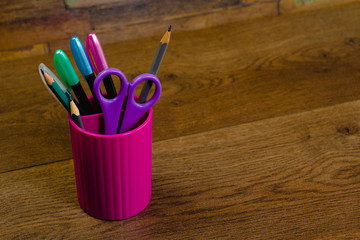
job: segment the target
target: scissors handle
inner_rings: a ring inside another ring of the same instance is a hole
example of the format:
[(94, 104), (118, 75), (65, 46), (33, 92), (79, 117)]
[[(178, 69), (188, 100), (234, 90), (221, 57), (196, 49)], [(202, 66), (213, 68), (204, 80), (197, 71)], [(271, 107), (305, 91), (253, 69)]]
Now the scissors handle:
[[(129, 88), (127, 96), (127, 103), (125, 109), (124, 115), (120, 129), (120, 133), (127, 131), (133, 128), (136, 124), (147, 111), (157, 102), (160, 97), (161, 93), (161, 85), (159, 80), (154, 74), (145, 73), (140, 75), (133, 79), (129, 85)], [(144, 81), (150, 81), (154, 83), (156, 87), (154, 95), (152, 96), (150, 100), (144, 103), (137, 103), (134, 98), (134, 93), (137, 86)]]
[[(101, 108), (104, 115), (105, 130), (105, 134), (117, 134), (117, 132), (122, 106), (128, 90), (129, 84), (124, 74), (120, 70), (113, 68), (109, 68), (100, 72), (97, 76), (95, 80), (93, 85), (94, 93), (99, 102)], [(119, 77), (121, 82), (121, 88), (118, 94), (114, 98), (108, 99), (104, 97), (101, 93), (100, 89), (100, 85), (103, 79), (111, 74)]]

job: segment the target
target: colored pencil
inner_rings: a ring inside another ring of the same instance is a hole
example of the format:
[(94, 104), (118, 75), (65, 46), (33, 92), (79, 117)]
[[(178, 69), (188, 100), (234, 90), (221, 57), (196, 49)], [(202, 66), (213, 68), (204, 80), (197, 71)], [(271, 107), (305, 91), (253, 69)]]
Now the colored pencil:
[(84, 127), (79, 110), (75, 104), (75, 103), (71, 98), (69, 95), (69, 102), (71, 114), (71, 118), (77, 126), (83, 129), (84, 129)]
[[(84, 111), (79, 104), (74, 98), (70, 92), (63, 86), (61, 82), (58, 82), (53, 79), (48, 73), (41, 70), (45, 79), (45, 81), (50, 89), (54, 94), (60, 102), (70, 114), (69, 98), (74, 101), (75, 104), (79, 110), (81, 114), (82, 114), (86, 113)], [(62, 87), (59, 85), (60, 83), (62, 86)]]
[[(149, 73), (156, 75), (158, 71), (163, 58), (170, 40), (171, 30), (171, 24), (168, 30), (163, 36), (160, 42), (157, 50), (154, 57), (152, 64), (150, 68)], [(146, 81), (142, 89), (141, 93), (137, 102), (139, 103), (143, 103), (146, 101), (153, 83), (152, 81)]]
[(42, 70), (41, 71), (44, 76), (46, 82), (49, 87), (54, 94), (60, 102), (65, 108), (68, 112), (70, 112), (69, 103), (68, 97), (66, 96), (64, 92), (53, 78), (47, 73)]

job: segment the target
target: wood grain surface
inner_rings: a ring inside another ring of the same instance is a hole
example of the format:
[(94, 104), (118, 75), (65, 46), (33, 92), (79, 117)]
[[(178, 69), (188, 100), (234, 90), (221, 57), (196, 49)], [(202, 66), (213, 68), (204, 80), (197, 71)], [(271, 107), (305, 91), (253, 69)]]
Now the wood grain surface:
[[(240, 21), (246, 21), (265, 16), (275, 16), (294, 12), (321, 8), (331, 6), (337, 6), (352, 2), (358, 2), (358, 0), (243, 0), (239, 1), (229, 0), (164, 0), (160, 1), (138, 0), (68, 0), (60, 1), (52, 0), (48, 1), (40, 0), (12, 0), (14, 1), (0, 1), (0, 31), (2, 35), (0, 42), (0, 61), (4, 61), (38, 55), (49, 52), (53, 53), (61, 45), (64, 51), (70, 49), (68, 42), (69, 35), (79, 35), (83, 37), (92, 31), (103, 34), (103, 43), (113, 43), (119, 41), (138, 39), (162, 34), (164, 25), (175, 24), (177, 31), (192, 30)], [(40, 44), (44, 51), (37, 51)]]
[[(237, 23), (196, 31), (173, 33), (166, 55), (158, 74), (163, 86), (162, 97), (154, 108), (154, 141), (169, 138), (300, 111), (357, 99), (360, 95), (360, 70), (358, 62), (360, 61), (360, 26), (356, 23), (360, 22), (360, 4), (353, 4), (346, 6), (299, 13), (243, 23)], [(40, 56), (31, 58), (5, 62), (0, 65), (0, 80), (4, 95), (0, 100), (2, 145), (7, 147), (1, 148), (0, 172), (72, 158), (66, 111), (51, 97), (41, 82), (37, 68), (39, 63), (43, 62), (55, 72), (52, 62), (52, 56)], [(104, 50), (110, 67), (118, 67), (131, 79), (141, 73), (148, 71), (161, 36), (154, 38), (123, 42), (104, 46)], [(86, 84), (81, 81), (89, 94)]]
[(279, 14), (290, 12), (307, 10), (311, 8), (319, 8), (332, 6), (346, 3), (353, 2), (353, 0), (330, 0), (332, 1), (326, 0), (279, 0)]
[[(0, 239), (360, 239), (360, 67), (360, 2), (354, 1), (349, 3), (338, 1), (327, 8), (309, 7), (307, 11), (290, 10), (284, 14), (235, 22), (194, 31), (178, 31), (175, 24), (167, 52), (158, 74), (163, 88), (162, 96), (154, 108), (153, 131), (153, 188), (151, 204), (141, 213), (130, 219), (114, 222), (97, 220), (83, 212), (77, 201), (71, 146), (66, 111), (51, 96), (41, 82), (37, 66), (42, 62), (55, 72), (51, 54), (44, 54), (65, 44), (62, 39), (53, 38), (46, 46), (36, 43), (34, 34), (29, 36), (37, 48), (22, 48), (23, 53), (30, 57), (15, 59), (17, 52), (5, 47), (7, 60), (0, 63), (0, 86), (2, 90), (0, 103)], [(102, 46), (110, 67), (120, 68), (130, 80), (139, 74), (148, 71), (163, 31), (158, 36), (114, 43)], [(74, 5), (71, 15), (80, 12), (78, 25), (70, 26), (76, 29), (90, 17)], [(88, 2), (92, 8), (108, 7), (95, 0)], [(17, 29), (9, 33), (18, 38), (23, 37)], [(104, 31), (98, 34), (100, 41), (109, 37)], [(69, 20), (58, 24), (59, 29), (70, 24)], [(21, 27), (20, 20), (14, 15), (14, 24)], [(91, 94), (85, 82), (81, 80), (86, 92)], [(49, 33), (57, 26), (50, 26), (45, 30)], [(14, 39), (11, 46), (19, 43), (19, 39)], [(32, 51), (42, 55), (31, 57)], [(72, 53), (67, 53), (74, 65)], [(15, 7), (7, 6), (9, 11)]]
[(92, 31), (89, 21), (89, 16), (87, 12), (80, 10), (75, 10), (77, 11), (68, 12), (57, 15), (52, 15), (45, 17), (27, 20), (22, 22), (14, 22), (10, 24), (0, 24), (0, 31), (3, 37), (0, 40), (0, 50), (12, 49), (17, 48), (32, 46), (32, 45), (54, 41), (60, 38), (67, 38), (68, 40), (75, 35), (87, 34)]
[(140, 38), (150, 36), (156, 36), (155, 33), (159, 33), (163, 31), (164, 26), (172, 24), (175, 31), (193, 30), (222, 24), (232, 22), (237, 22), (241, 20), (248, 20), (263, 16), (276, 15), (277, 13), (275, 1), (260, 0), (260, 1), (251, 0), (236, 2), (238, 1), (224, 0), (208, 1), (204, 0), (190, 1), (180, 1), (166, 0), (159, 2), (144, 1), (140, 3), (110, 8), (93, 8), (90, 12), (91, 20), (93, 23), (93, 27), (96, 32), (104, 34), (106, 43)]
[(206, 239), (232, 238), (237, 239), (354, 239), (360, 237), (360, 160), (359, 142), (360, 100), (324, 108), (258, 121), (157, 142), (153, 144), (153, 191), (151, 203), (144, 211), (137, 216), (124, 221), (112, 222), (98, 220), (89, 216), (81, 210), (77, 202), (72, 159), (54, 163), (0, 174), (0, 215), (0, 230), (4, 239), (45, 239)]
[(7, 23), (29, 19), (37, 18), (41, 17), (45, 17), (58, 14), (64, 12), (65, 7), (64, 2), (56, 0), (39, 0), (35, 1), (23, 0), (14, 0), (10, 1), (0, 1), (0, 23)]
[[(252, 19), (258, 17), (278, 14), (275, 0), (268, 1), (264, 0), (257, 1), (251, 0), (239, 1), (225, 0), (205, 1), (207, 0), (187, 1), (176, 0), (154, 1), (137, 0), (133, 1), (124, 0), (118, 1), (111, 0), (103, 1), (79, 1), (75, 0), (63, 1), (32, 1), (16, 0), (0, 2), (0, 31), (2, 35), (0, 42), (0, 61), (5, 61), (9, 59), (16, 59), (27, 56), (21, 54), (24, 48), (30, 49), (37, 45), (42, 44), (48, 52), (54, 52), (53, 46), (62, 43), (63, 50), (70, 50), (68, 42), (69, 37), (76, 35), (84, 36), (93, 31), (104, 34), (103, 44), (112, 43), (122, 40), (127, 40), (155, 36), (163, 32), (162, 23), (166, 25), (176, 24), (178, 31), (197, 29), (242, 20)], [(36, 51), (28, 51), (27, 55), (40, 55), (43, 53)]]

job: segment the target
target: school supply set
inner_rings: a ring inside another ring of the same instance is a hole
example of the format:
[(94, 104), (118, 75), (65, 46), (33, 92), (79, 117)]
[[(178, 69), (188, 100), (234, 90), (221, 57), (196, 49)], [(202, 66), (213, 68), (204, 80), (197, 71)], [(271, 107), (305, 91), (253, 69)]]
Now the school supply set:
[[(68, 111), (68, 115), (78, 199), (81, 208), (90, 215), (105, 220), (120, 220), (136, 215), (146, 208), (151, 199), (151, 166), (152, 144), (152, 106), (159, 100), (161, 93), (161, 82), (156, 76), (170, 39), (171, 25), (161, 40), (152, 63), (149, 73), (140, 74), (129, 83), (123, 72), (118, 69), (109, 67), (97, 36), (93, 33), (89, 34), (86, 41), (85, 49), (78, 37), (73, 37), (70, 41), (71, 50), (79, 70), (89, 87), (93, 96), (87, 97), (78, 77), (67, 55), (60, 49), (54, 53), (54, 65), (65, 87), (52, 71), (42, 63), (39, 66), (39, 73), (45, 85), (57, 101)], [(116, 92), (112, 76), (120, 78), (121, 85), (120, 92)], [(139, 97), (134, 95), (135, 89), (142, 81), (144, 84)], [(152, 85), (155, 85), (155, 91), (152, 97), (146, 101)], [(102, 93), (100, 87), (102, 81), (107, 93)], [(77, 99), (71, 94), (72, 89)]]

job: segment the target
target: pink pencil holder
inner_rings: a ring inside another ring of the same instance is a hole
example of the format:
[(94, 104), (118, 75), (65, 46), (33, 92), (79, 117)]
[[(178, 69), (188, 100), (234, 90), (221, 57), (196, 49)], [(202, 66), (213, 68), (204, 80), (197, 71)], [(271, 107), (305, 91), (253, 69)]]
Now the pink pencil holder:
[(81, 207), (85, 212), (94, 217), (105, 220), (119, 220), (128, 218), (134, 216), (144, 210), (149, 203), (151, 198), (152, 150), (152, 109), (150, 109), (138, 123), (136, 127), (132, 130), (121, 134), (111, 135), (104, 135), (104, 122), (102, 113), (85, 116), (82, 117), (83, 125), (86, 130), (79, 128), (72, 120), (68, 115), (70, 129), (78, 200)]

